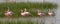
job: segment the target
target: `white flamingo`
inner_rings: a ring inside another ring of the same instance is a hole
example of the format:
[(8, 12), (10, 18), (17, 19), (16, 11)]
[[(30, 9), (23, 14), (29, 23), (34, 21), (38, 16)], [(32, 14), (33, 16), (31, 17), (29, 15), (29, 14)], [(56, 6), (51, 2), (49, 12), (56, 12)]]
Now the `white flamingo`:
[(24, 16), (29, 16), (30, 15), (29, 11), (28, 13), (25, 7), (24, 12), (22, 9), (21, 11), (21, 15)]
[(41, 16), (45, 16), (45, 12), (44, 14), (41, 10), (38, 10), (38, 15)]
[(55, 14), (52, 10), (51, 12), (51, 9), (48, 10), (48, 15), (52, 17), (53, 17), (51, 22), (53, 23), (51, 24), (55, 24), (53, 22), (55, 18)]
[(38, 10), (38, 15), (41, 16), (41, 24), (44, 24), (45, 20), (45, 13), (44, 13), (40, 10)]
[(51, 9), (48, 10), (48, 15), (51, 16), (55, 16), (55, 13), (51, 11)]

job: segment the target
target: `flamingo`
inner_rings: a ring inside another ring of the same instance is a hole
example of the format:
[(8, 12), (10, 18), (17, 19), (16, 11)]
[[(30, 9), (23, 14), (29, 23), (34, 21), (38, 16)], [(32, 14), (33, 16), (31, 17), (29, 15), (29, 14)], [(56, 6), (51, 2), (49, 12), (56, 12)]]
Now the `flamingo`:
[(11, 19), (13, 12), (9, 10), (9, 7), (8, 9), (5, 13), (5, 16), (7, 16), (9, 21), (11, 21)]
[(9, 7), (8, 10), (5, 12), (5, 16), (11, 17), (13, 12), (9, 10)]
[(55, 13), (53, 11), (52, 12), (50, 8), (48, 11), (48, 15), (54, 18), (52, 18), (52, 19), (51, 23), (52, 22), (52, 24), (54, 24), (52, 21), (54, 21), (53, 19), (55, 19), (54, 15), (55, 17)]
[(44, 14), (41, 10), (38, 10), (38, 15), (41, 16), (45, 16), (45, 12)]
[(48, 10), (48, 15), (51, 16), (55, 16), (55, 13), (51, 11), (51, 9)]
[(38, 15), (41, 16), (41, 22), (44, 24), (45, 20), (45, 13), (40, 10), (38, 10)]
[(30, 12), (27, 12), (26, 8), (23, 10), (21, 10), (21, 15), (24, 16), (30, 16)]
[[(30, 12), (27, 12), (26, 8), (23, 10), (21, 10), (21, 15), (24, 16), (30, 16), (31, 15)], [(32, 18), (27, 18), (27, 21), (30, 21), (31, 19)]]

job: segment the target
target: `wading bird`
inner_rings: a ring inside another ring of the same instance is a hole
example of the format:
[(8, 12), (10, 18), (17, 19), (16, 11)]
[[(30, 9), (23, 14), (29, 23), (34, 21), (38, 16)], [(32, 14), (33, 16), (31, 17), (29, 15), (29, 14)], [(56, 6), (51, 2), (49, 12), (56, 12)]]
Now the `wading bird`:
[(41, 18), (41, 24), (44, 24), (45, 20), (45, 13), (40, 10), (38, 10), (38, 14)]
[(27, 18), (27, 21), (31, 21), (31, 17), (29, 16), (31, 16), (30, 12), (27, 11), (26, 8), (23, 10), (21, 10), (21, 14), (22, 16), (26, 16), (30, 18)]
[(51, 12), (51, 9), (48, 10), (48, 15), (51, 16), (55, 16), (55, 14), (52, 10)]
[(41, 16), (45, 16), (45, 13), (40, 10), (38, 10), (38, 15)]
[(10, 17), (11, 17), (13, 12), (9, 10), (9, 7), (8, 9), (5, 13), (5, 16)]
[(51, 12), (51, 9), (48, 10), (48, 15), (52, 17), (53, 17), (51, 22), (53, 23), (51, 24), (55, 24), (53, 22), (55, 18), (55, 14), (52, 10)]
[(11, 19), (13, 12), (9, 10), (9, 7), (8, 9), (5, 13), (5, 16), (7, 16), (9, 21), (11, 21)]
[(27, 11), (26, 8), (23, 10), (21, 10), (21, 15), (24, 16), (30, 16), (31, 15), (30, 12)]

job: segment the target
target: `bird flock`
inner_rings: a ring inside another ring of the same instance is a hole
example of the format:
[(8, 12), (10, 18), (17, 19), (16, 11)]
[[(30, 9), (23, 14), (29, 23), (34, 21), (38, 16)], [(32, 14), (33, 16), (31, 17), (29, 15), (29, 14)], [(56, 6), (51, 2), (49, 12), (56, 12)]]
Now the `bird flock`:
[[(42, 17), (41, 22), (45, 23), (44, 22), (46, 14), (41, 10), (37, 10), (37, 15)], [(30, 12), (29, 13), (25, 7), (22, 11), (21, 9), (21, 16), (31, 16), (32, 14)], [(9, 6), (8, 9), (5, 13), (5, 16), (7, 16), (9, 21), (10, 21), (13, 14), (13, 12), (9, 10)], [(48, 9), (48, 15), (54, 17), (55, 15), (56, 14), (52, 11), (50, 10), (52, 9)], [(53, 23), (52, 22), (52, 24), (53, 24)]]
[[(21, 16), (31, 16), (31, 13), (27, 11), (26, 7), (25, 9), (21, 10)], [(13, 12), (9, 10), (9, 7), (8, 9), (5, 13), (5, 16), (9, 16), (8, 17), (12, 16)], [(46, 14), (41, 10), (37, 10), (37, 15), (40, 16), (45, 16)], [(51, 12), (51, 9), (48, 9), (48, 15), (51, 16), (55, 16), (55, 14), (52, 10)]]

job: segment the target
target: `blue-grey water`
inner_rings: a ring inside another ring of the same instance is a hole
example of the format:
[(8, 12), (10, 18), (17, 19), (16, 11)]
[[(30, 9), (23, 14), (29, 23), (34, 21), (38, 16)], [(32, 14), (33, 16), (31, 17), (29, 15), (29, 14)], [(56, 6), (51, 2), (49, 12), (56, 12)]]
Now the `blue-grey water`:
[[(60, 0), (44, 0), (47, 2), (51, 2), (59, 4), (58, 5), (57, 10), (55, 11), (56, 13), (56, 17), (55, 15), (56, 21), (56, 23), (54, 24), (60, 24)], [(16, 0), (16, 2), (41, 2), (43, 0)], [(47, 17), (45, 18), (46, 20), (46, 24), (50, 24), (52, 18), (51, 17)], [(32, 18), (32, 20), (33, 22), (38, 20), (40, 23), (40, 18)], [(1, 0), (0, 1), (0, 3), (3, 3), (5, 1)], [(19, 19), (25, 20), (27, 19), (21, 18)], [(0, 20), (2, 20), (1, 18)], [(10, 1), (11, 3), (11, 0)]]

